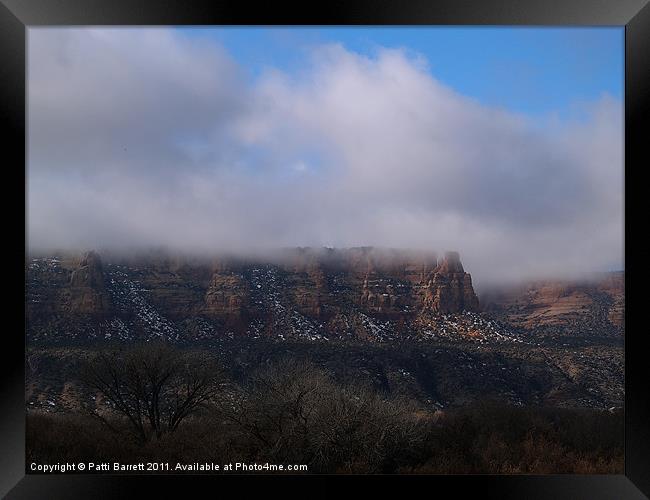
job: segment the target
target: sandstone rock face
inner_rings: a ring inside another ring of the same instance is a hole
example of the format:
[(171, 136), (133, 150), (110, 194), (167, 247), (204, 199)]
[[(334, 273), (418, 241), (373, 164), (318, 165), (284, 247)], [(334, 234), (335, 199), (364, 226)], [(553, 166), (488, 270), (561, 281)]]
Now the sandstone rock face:
[(290, 287), (295, 288), (298, 307), (305, 313), (315, 315), (327, 315), (327, 310), (335, 313), (344, 300), (350, 301), (369, 313), (391, 315), (413, 314), (423, 310), (438, 313), (452, 313), (478, 310), (478, 300), (474, 292), (469, 274), (465, 273), (458, 252), (448, 252), (439, 260), (436, 254), (400, 250), (380, 249), (368, 247), (345, 249), (301, 249), (291, 256), (284, 268), (293, 275), (299, 274), (301, 278), (289, 277)]
[(96, 315), (103, 316), (108, 315), (111, 311), (111, 302), (105, 284), (102, 262), (99, 256), (96, 252), (91, 251), (85, 254), (82, 258), (77, 268), (72, 271), (70, 279), (70, 305), (71, 311), (75, 313)]
[[(197, 258), (169, 257), (161, 254), (104, 257), (103, 263), (98, 254), (91, 252), (76, 260), (34, 259), (28, 266), (31, 291), (28, 295), (29, 316), (42, 337), (61, 330), (74, 331), (80, 337), (94, 329), (94, 336), (110, 330), (111, 337), (174, 336), (176, 331), (191, 331), (195, 338), (207, 338), (217, 332), (224, 334), (272, 335), (285, 330), (314, 337), (329, 332), (365, 332), (374, 337), (384, 335), (383, 324), (389, 320), (396, 335), (409, 335), (409, 324), (421, 314), (446, 314), (477, 310), (478, 303), (469, 274), (465, 272), (457, 253), (449, 252), (439, 259), (435, 253), (360, 247), (347, 249), (322, 249), (302, 248), (286, 250), (279, 255), (261, 257), (229, 256)], [(81, 322), (74, 314), (97, 316), (96, 324)]]
[(327, 290), (327, 285), (324, 272), (318, 265), (313, 265), (305, 273), (301, 273), (295, 277), (292, 292), (293, 300), (296, 305), (298, 310), (303, 314), (318, 317), (321, 315), (323, 302), (328, 293)]
[(395, 310), (406, 303), (407, 299), (401, 296), (397, 293), (395, 285), (387, 284), (383, 286), (377, 283), (379, 281), (374, 274), (368, 273), (364, 279), (360, 303), (361, 306), (370, 311), (378, 313)]
[[(449, 313), (478, 310), (478, 300), (473, 289), (470, 275), (465, 272), (457, 252), (448, 252), (440, 259), (436, 253), (366, 247), (343, 249), (321, 248), (296, 248), (286, 250), (273, 259), (214, 258), (207, 269), (195, 263), (191, 265), (143, 262), (128, 264), (139, 269), (141, 283), (148, 291), (148, 299), (171, 318), (182, 317), (191, 314), (204, 314), (213, 318), (232, 319), (264, 314), (262, 304), (273, 295), (273, 302), (280, 302), (306, 316), (328, 320), (351, 306), (355, 306), (368, 313), (393, 317), (409, 316), (425, 311), (437, 313)], [(273, 274), (275, 281), (271, 282), (269, 272)]]
[[(80, 258), (72, 256), (34, 258), (27, 262), (27, 317), (29, 336), (46, 341), (65, 335), (73, 339), (95, 338), (118, 339), (133, 338), (210, 339), (220, 336), (293, 336), (317, 339), (324, 336), (381, 339), (429, 335), (439, 336), (460, 335), (467, 338), (504, 338), (495, 333), (500, 327), (482, 321), (476, 313), (479, 309), (479, 302), (473, 288), (471, 276), (466, 272), (457, 252), (448, 252), (440, 257), (434, 253), (361, 247), (346, 249), (289, 249), (278, 255), (259, 257), (203, 257), (131, 256), (127, 258), (89, 253)], [(537, 330), (539, 334), (608, 336), (621, 334), (624, 321), (624, 275), (619, 273), (580, 282), (538, 282), (483, 297), (484, 312), (503, 324)]]
[(426, 283), (423, 304), (426, 309), (436, 313), (448, 314), (463, 311), (476, 311), (478, 307), (478, 299), (473, 289), (470, 275), (464, 272), (459, 256), (457, 252), (448, 252), (429, 276)]
[(498, 314), (512, 324), (528, 328), (541, 327), (561, 327), (580, 326), (582, 330), (591, 331), (595, 333), (604, 332), (609, 329), (619, 329), (623, 328), (624, 312), (624, 272), (601, 275), (578, 281), (536, 281), (521, 286), (488, 292), (484, 299), (486, 311)]
[(225, 316), (229, 317), (240, 318), (243, 310), (247, 304), (247, 288), (241, 276), (235, 273), (221, 270), (214, 273), (205, 294), (205, 312), (210, 316)]

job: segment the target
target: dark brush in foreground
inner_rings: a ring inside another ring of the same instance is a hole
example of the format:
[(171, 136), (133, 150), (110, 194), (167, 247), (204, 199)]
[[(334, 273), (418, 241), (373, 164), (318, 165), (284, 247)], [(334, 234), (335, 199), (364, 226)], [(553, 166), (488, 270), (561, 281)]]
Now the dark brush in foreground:
[[(121, 362), (113, 359), (119, 396), (100, 388), (92, 410), (87, 412), (29, 413), (27, 424), (27, 465), (33, 464), (75, 462), (116, 464), (149, 463), (163, 464), (155, 472), (202, 472), (182, 465), (201, 463), (221, 464), (221, 472), (246, 472), (241, 470), (223, 470), (226, 463), (259, 464), (253, 471), (264, 473), (263, 464), (307, 466), (298, 470), (316, 473), (621, 473), (623, 460), (623, 412), (541, 407), (518, 408), (483, 399), (463, 408), (431, 411), (413, 399), (399, 396), (389, 396), (366, 385), (338, 383), (325, 371), (311, 363), (290, 358), (263, 365), (239, 383), (225, 377), (213, 380), (214, 392), (188, 413), (179, 426), (158, 426), (157, 416), (175, 414), (186, 392), (182, 373), (178, 372), (158, 385), (170, 363), (187, 355), (170, 350), (164, 363), (155, 366), (160, 347), (146, 347), (124, 353)], [(159, 392), (141, 386), (136, 372), (145, 376)], [(103, 406), (101, 418), (96, 412)], [(127, 472), (144, 472), (136, 468)], [(91, 380), (89, 387), (98, 388)]]

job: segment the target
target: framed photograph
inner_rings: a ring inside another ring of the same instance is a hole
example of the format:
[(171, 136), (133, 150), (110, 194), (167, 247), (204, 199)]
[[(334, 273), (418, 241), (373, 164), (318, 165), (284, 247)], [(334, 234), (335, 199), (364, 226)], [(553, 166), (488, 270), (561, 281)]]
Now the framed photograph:
[[(430, 492), (451, 487), (459, 497), (629, 499), (650, 497), (650, 410), (642, 322), (644, 267), (632, 238), (635, 215), (646, 213), (639, 176), (648, 162), (650, 8), (645, 0), (544, 2), (524, 1), (375, 3), (362, 1), (294, 7), (179, 1), (105, 2), (1, 0), (0, 19), (2, 109), (9, 128), (4, 147), (16, 156), (5, 164), (7, 194), (18, 193), (5, 212), (17, 227), (7, 238), (19, 293), (6, 288), (16, 304), (5, 309), (17, 324), (5, 331), (2, 395), (0, 493), (8, 498), (71, 498), (178, 495), (262, 482), (282, 490), (314, 480), (345, 484), (352, 477), (402, 489), (414, 483)], [(25, 218), (13, 216), (21, 202)]]

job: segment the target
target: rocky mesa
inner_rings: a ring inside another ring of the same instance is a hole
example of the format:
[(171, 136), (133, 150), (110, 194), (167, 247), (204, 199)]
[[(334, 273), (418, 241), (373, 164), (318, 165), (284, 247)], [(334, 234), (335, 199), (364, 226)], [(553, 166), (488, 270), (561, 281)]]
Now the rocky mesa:
[(100, 337), (109, 324), (125, 324), (132, 330), (138, 324), (172, 324), (199, 323), (216, 332), (242, 333), (257, 330), (271, 333), (282, 324), (292, 323), (298, 331), (313, 322), (335, 329), (341, 325), (364, 321), (365, 317), (383, 321), (407, 321), (424, 314), (450, 314), (478, 311), (478, 299), (473, 288), (470, 274), (464, 271), (458, 252), (447, 252), (442, 256), (429, 252), (358, 247), (345, 249), (319, 248), (292, 248), (263, 257), (222, 256), (199, 259), (147, 255), (102, 257), (94, 251), (81, 256), (35, 258), (27, 263), (27, 283), (28, 326), (53, 333), (63, 324), (80, 335), (91, 326)]
[(224, 255), (198, 258), (152, 254), (121, 256), (89, 252), (81, 256), (39, 257), (27, 261), (27, 338), (44, 340), (62, 337), (76, 339), (136, 339), (162, 336), (178, 340), (214, 339), (225, 336), (328, 338), (389, 339), (459, 335), (479, 341), (487, 336), (504, 340), (525, 334), (620, 336), (623, 330), (624, 306), (623, 273), (612, 273), (587, 281), (542, 281), (483, 294), (481, 308), (470, 278), (457, 252), (438, 253), (367, 247), (345, 248), (290, 248), (261, 257)]

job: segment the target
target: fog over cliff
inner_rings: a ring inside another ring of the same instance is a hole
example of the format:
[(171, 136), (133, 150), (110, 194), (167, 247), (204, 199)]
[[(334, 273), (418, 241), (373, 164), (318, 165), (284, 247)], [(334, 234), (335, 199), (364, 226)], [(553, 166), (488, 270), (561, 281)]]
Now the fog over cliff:
[(477, 284), (522, 278), (623, 268), (623, 102), (604, 94), (597, 102), (580, 103), (580, 119), (564, 120), (556, 116), (532, 117), (481, 104), (434, 79), (425, 59), (396, 49), (379, 49), (374, 57), (357, 54), (337, 44), (313, 47), (299, 70), (290, 74), (271, 67), (254, 79), (216, 42), (163, 29), (30, 29), (28, 39), (28, 107), (27, 230), (30, 249), (108, 248), (162, 246), (178, 251), (299, 246), (374, 246), (458, 251)]

